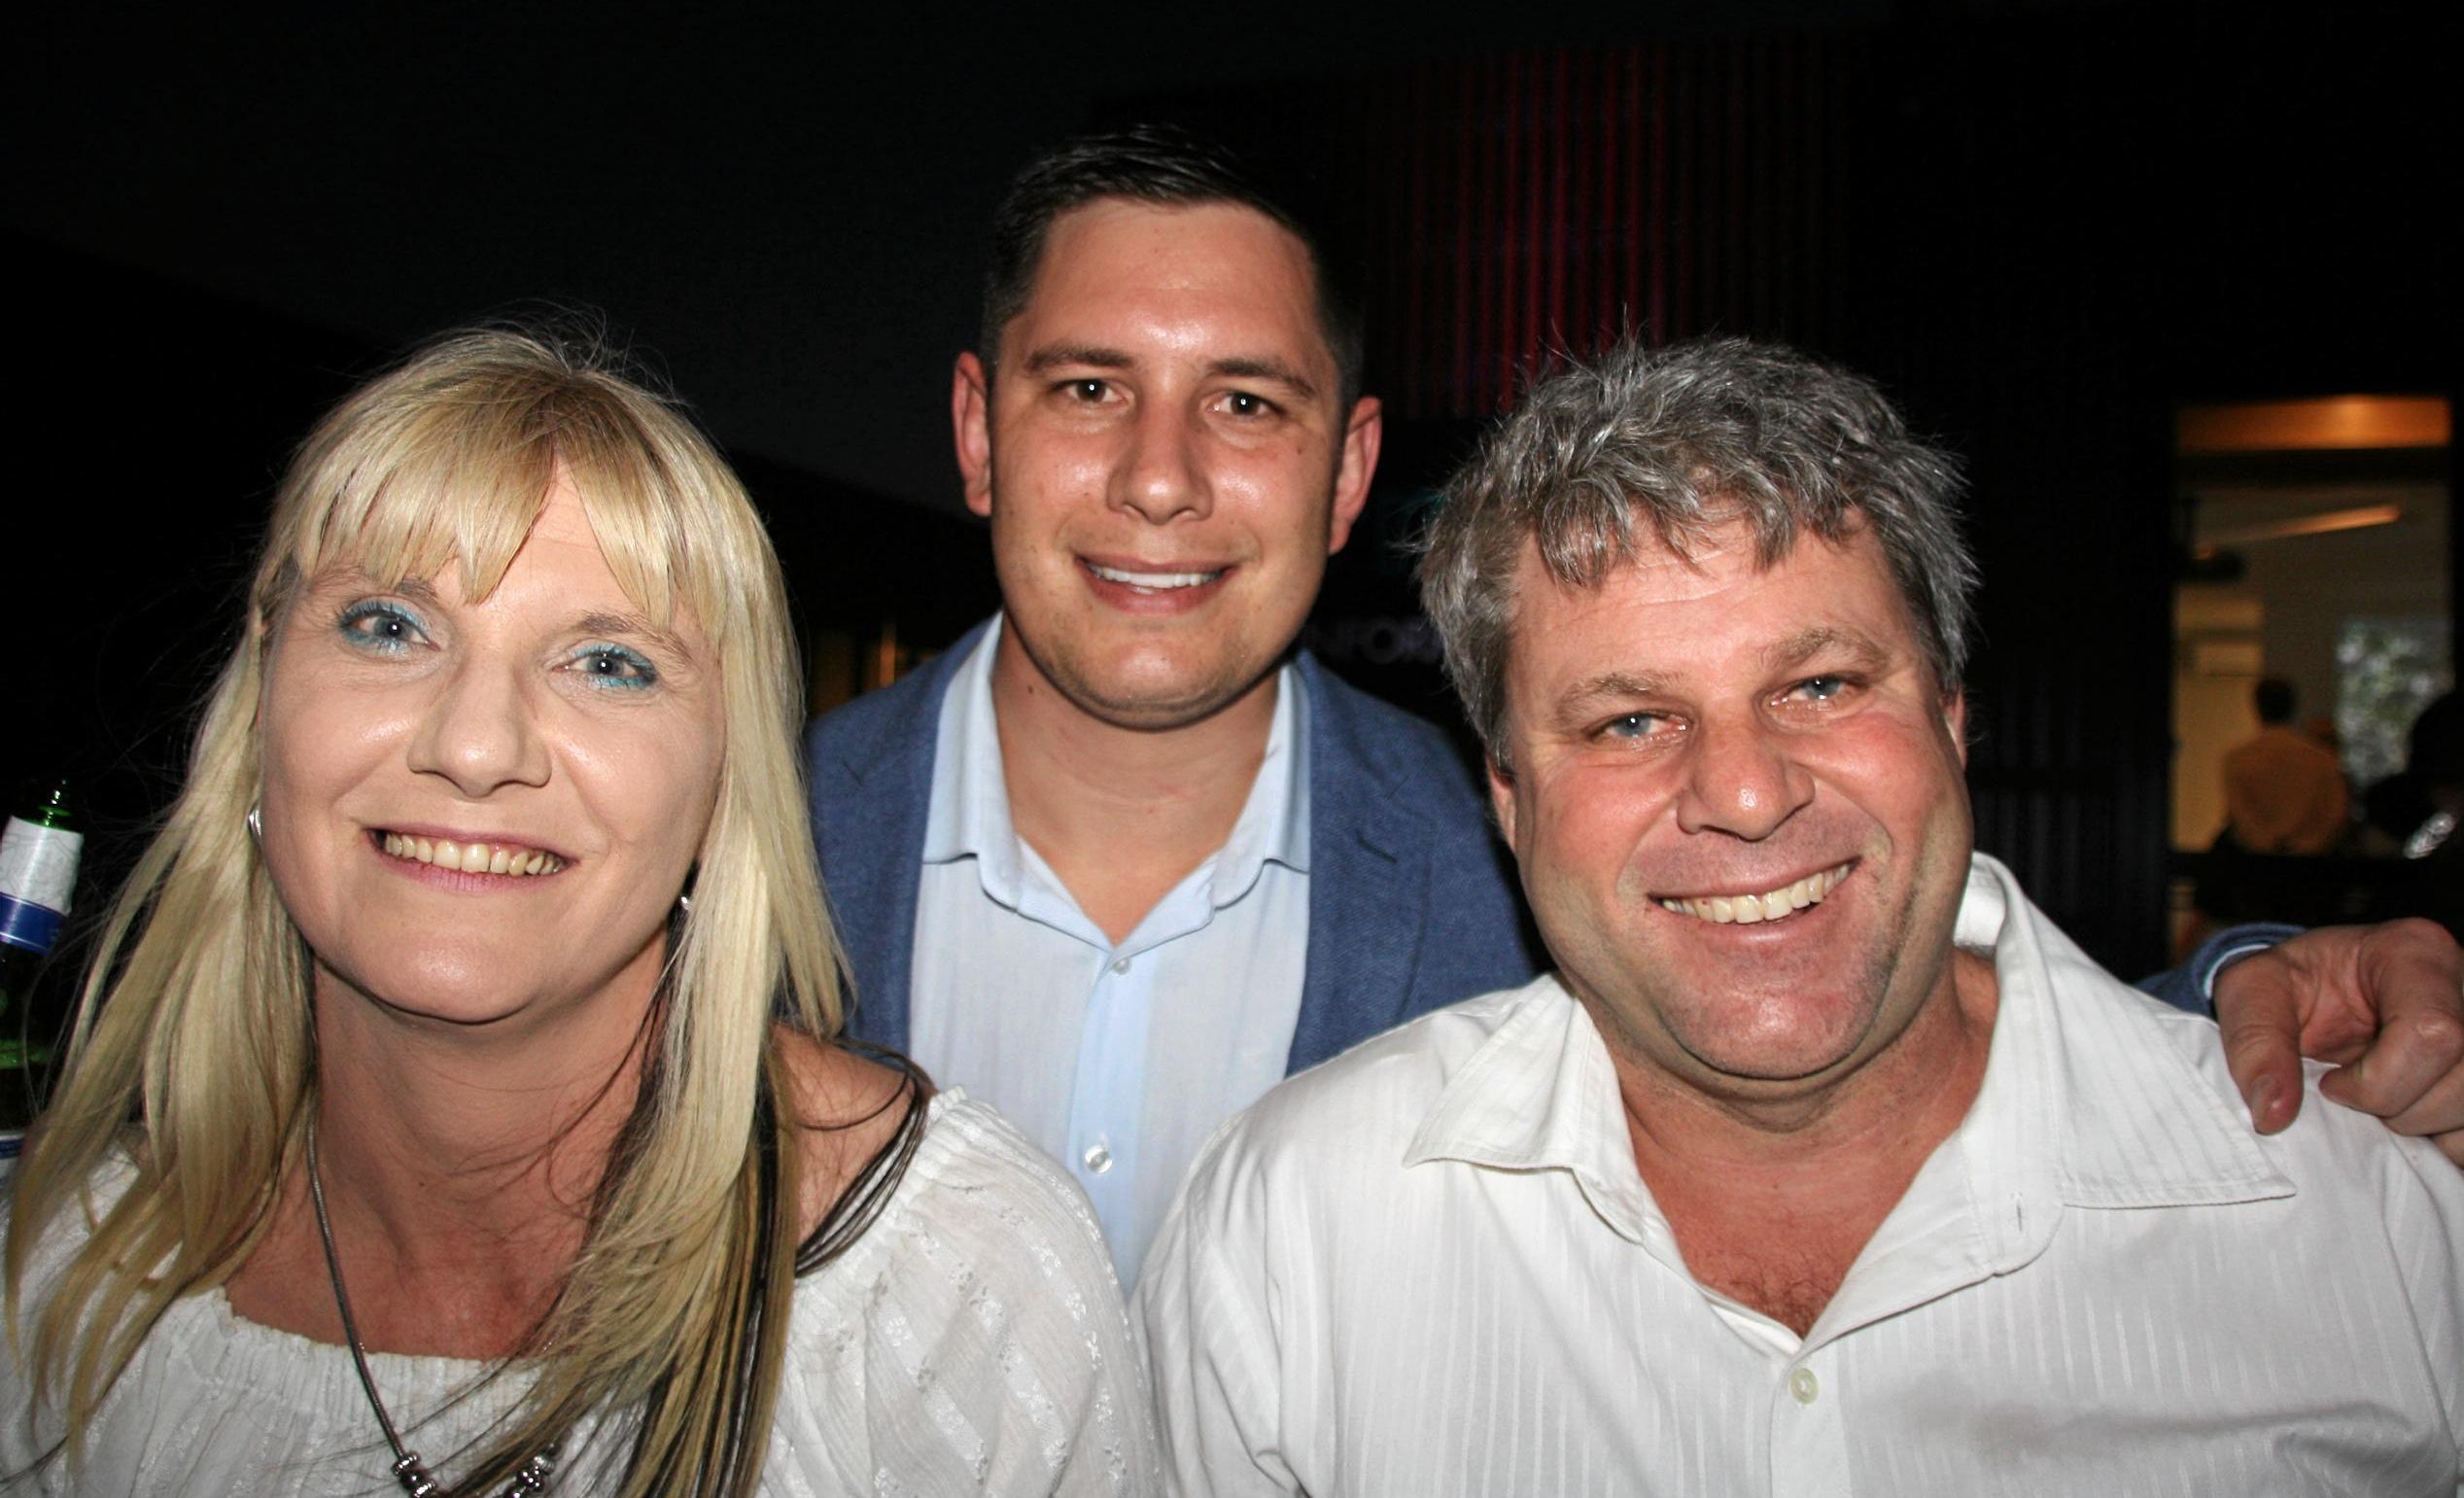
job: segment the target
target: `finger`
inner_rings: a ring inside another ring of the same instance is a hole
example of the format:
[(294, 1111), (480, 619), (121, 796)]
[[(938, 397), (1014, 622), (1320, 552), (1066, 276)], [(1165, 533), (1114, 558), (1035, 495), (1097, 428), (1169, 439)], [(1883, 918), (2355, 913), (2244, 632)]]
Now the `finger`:
[(2386, 1027), (2358, 1060), (2328, 1074), (2321, 1084), (2323, 1094), (2342, 1103), (2394, 1121), (2417, 1107), (2426, 1125), (2402, 1132), (2429, 1133), (2464, 1127), (2464, 1078), (2452, 1075), (2464, 1058), (2464, 1021), (2442, 1004), (2418, 1003), (2390, 994)]
[(2464, 951), (2443, 927), (2424, 920), (2405, 920), (2369, 930), (2358, 958), (2360, 987), (2378, 997), (2377, 1007), (2386, 1021), (2415, 1013), (2444, 1015), (2464, 1026)]
[(2261, 1134), (2277, 1132), (2290, 1124), (2298, 1112), (2302, 1092), (2302, 1072), (2298, 1039), (2299, 1025), (2290, 986), (2271, 981), (2245, 983), (2220, 1024), (2220, 1036), (2229, 1069), (2244, 1100), (2254, 1126)]
[[(2396, 1111), (2381, 1115), (2390, 1129), (2401, 1133), (2434, 1136), (2464, 1130), (2464, 1071), (2450, 1070), (2441, 1075)], [(2322, 1092), (2341, 1102), (2346, 1101), (2346, 1092), (2359, 1084), (2338, 1080), (2342, 1073), (2332, 1073), (2322, 1081)]]

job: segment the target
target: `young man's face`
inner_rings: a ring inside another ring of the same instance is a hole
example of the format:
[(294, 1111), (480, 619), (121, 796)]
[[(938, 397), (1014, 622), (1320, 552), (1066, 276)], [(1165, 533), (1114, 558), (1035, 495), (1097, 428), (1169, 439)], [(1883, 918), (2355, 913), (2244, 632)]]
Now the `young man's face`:
[(954, 419), (969, 506), (989, 518), (1009, 634), (1052, 687), (1083, 713), (1120, 726), (1166, 729), (1201, 719), (1259, 688), (1297, 635), (1316, 595), (1329, 554), (1342, 545), (1366, 499), (1379, 437), (1376, 402), (1343, 403), (1337, 367), (1318, 316), (1314, 273), (1304, 245), (1263, 213), (1231, 203), (1166, 207), (1105, 198), (1065, 213), (1052, 225), (1026, 305), (1002, 331), (997, 371), (962, 355), (954, 381)]
[(1947, 985), (1953, 925), (1966, 877), (1971, 840), (1958, 698), (1945, 699), (1877, 542), (1861, 532), (1839, 545), (1809, 536), (1766, 569), (1743, 525), (1721, 528), (1690, 562), (1653, 544), (1590, 591), (1560, 587), (1528, 548), (1518, 572), (1506, 682), (1512, 780), (1491, 775), (1494, 800), (1543, 933), (1571, 988), (1587, 1000), (1614, 1047), (1683, 1087), (1742, 1099), (1795, 1096), (1844, 1076), (1886, 1048)]

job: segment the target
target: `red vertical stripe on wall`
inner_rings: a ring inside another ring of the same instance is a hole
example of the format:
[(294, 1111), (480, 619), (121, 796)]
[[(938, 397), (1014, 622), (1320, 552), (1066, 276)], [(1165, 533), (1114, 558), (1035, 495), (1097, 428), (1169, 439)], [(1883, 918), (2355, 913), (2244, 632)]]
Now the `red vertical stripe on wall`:
[(1626, 48), (1620, 69), (1622, 109), (1617, 116), (1624, 140), (1622, 184), (1626, 207), (1623, 218), (1620, 324), (1645, 325), (1650, 317), (1645, 281), (1645, 246), (1649, 219), (1653, 210), (1642, 170), (1650, 151), (1644, 107), (1644, 52), (1640, 47)]
[(1666, 232), (1670, 218), (1667, 149), (1669, 87), (1667, 48), (1656, 46), (1650, 49), (1649, 87), (1650, 175), (1648, 192), (1644, 211), (1647, 215), (1648, 245), (1647, 272), (1649, 277), (1647, 309), (1649, 336), (1656, 342), (1669, 338), (1669, 290), (1670, 266)]
[[(1389, 149), (1409, 156), (1414, 167), (1415, 207), (1401, 229), (1414, 256), (1415, 296), (1428, 326), (1411, 331), (1416, 346), (1388, 388), (1387, 399), (1395, 410), (1420, 409), (1430, 401), (1434, 343), (1428, 328), (1437, 326), (1448, 294), (1447, 258), (1437, 253), (1434, 232), (1451, 219), (1443, 207), (1445, 186), (1442, 176), (1449, 164), (1445, 157), (1430, 148), (1429, 128), (1435, 117), (1432, 97), (1437, 80), (1425, 64), (1415, 72), (1411, 106), (1400, 141), (1389, 135)], [(1377, 117), (1392, 120), (1392, 113), (1379, 107), (1379, 99), (1367, 100)]]
[(1570, 181), (1573, 165), (1567, 119), (1576, 102), (1571, 55), (1561, 52), (1554, 59), (1549, 94), (1544, 171), (1548, 193), (1545, 219), (1544, 301), (1540, 305), (1541, 323), (1536, 347), (1543, 359), (1548, 346), (1563, 338), (1566, 322), (1566, 293), (1574, 272), (1567, 230), (1571, 205)]
[(1529, 54), (1517, 58), (1514, 69), (1516, 81), (1511, 128), (1512, 149), (1508, 185), (1507, 211), (1511, 246), (1507, 294), (1511, 311), (1508, 337), (1495, 349), (1490, 380), (1488, 409), (1503, 409), (1503, 392), (1510, 387), (1515, 369), (1532, 339), (1539, 276), (1535, 231), (1539, 214), (1535, 115), (1539, 59)]
[(1388, 356), (1388, 393), (1407, 414), (1475, 416), (1510, 404), (1525, 372), (1557, 349), (1590, 353), (1630, 331), (1656, 344), (1718, 328), (1819, 342), (1835, 330), (1844, 296), (1827, 251), (1847, 203), (1843, 45), (1826, 40), (1728, 38), (1493, 55), (1414, 67), (1358, 102), (1356, 183), (1362, 222), (1371, 225), (1377, 295), (1371, 317)]
[[(1443, 141), (1457, 156), (1456, 192), (1451, 205), (1456, 226), (1455, 290), (1450, 319), (1441, 330), (1433, 330), (1432, 346), (1438, 348), (1450, 399), (1447, 411), (1470, 410), (1469, 363), (1465, 351), (1475, 338), (1475, 219), (1477, 176), (1476, 156), (1471, 140), (1456, 136)], [(1460, 78), (1450, 90), (1459, 122), (1476, 120), (1479, 95), (1477, 77)]]

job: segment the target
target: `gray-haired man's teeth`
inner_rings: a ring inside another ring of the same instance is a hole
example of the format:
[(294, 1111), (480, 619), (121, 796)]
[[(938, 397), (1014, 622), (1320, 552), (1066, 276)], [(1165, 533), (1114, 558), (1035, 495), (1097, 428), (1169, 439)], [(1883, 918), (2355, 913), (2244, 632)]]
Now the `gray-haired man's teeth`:
[(1754, 923), (1785, 919), (1826, 898), (1848, 874), (1851, 864), (1845, 863), (1800, 879), (1774, 890), (1759, 893), (1683, 898), (1662, 898), (1657, 902), (1672, 912), (1718, 923)]

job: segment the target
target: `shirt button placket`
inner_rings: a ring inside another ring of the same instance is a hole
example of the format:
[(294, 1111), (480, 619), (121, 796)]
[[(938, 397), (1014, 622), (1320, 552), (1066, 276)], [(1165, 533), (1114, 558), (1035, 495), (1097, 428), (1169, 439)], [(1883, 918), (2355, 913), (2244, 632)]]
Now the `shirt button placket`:
[(1851, 1489), (1835, 1355), (1828, 1348), (1802, 1356), (1787, 1366), (1774, 1388), (1771, 1409), (1771, 1450), (1772, 1493), (1789, 1498), (1848, 1498)]
[(1096, 955), (1082, 1036), (1078, 1077), (1073, 1089), (1067, 1161), (1107, 1229), (1117, 1232), (1126, 1221), (1136, 1160), (1134, 1147), (1116, 1150), (1113, 1140), (1135, 1127), (1136, 1100), (1140, 1095), (1145, 1028), (1144, 996), (1137, 992), (1136, 954)]
[[(1100, 1176), (1108, 1173), (1113, 1167), (1114, 1158), (1110, 1148), (1107, 1134), (1099, 1133), (1081, 1151), (1080, 1158), (1086, 1171), (1092, 1175)], [(1107, 971), (1114, 977), (1128, 976), (1132, 966), (1132, 957), (1124, 955), (1107, 963)]]

